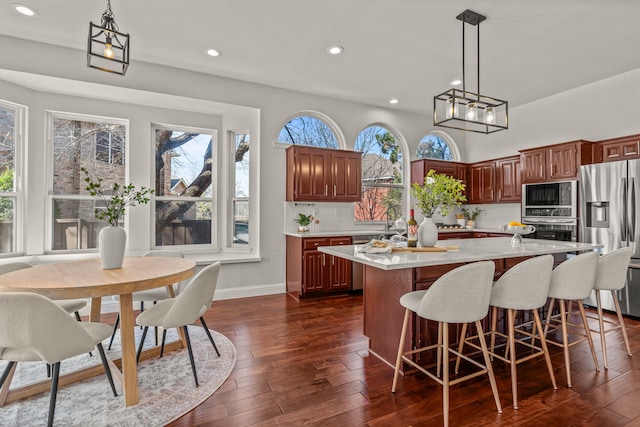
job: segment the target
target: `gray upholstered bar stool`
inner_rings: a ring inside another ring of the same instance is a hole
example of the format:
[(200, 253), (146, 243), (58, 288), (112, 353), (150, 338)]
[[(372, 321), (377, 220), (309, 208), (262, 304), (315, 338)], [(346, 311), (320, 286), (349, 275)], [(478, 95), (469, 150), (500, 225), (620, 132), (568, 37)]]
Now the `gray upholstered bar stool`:
[[(620, 328), (625, 343), (628, 356), (632, 356), (628, 338), (616, 292), (624, 287), (626, 282), (626, 277), (632, 253), (632, 248), (622, 248), (601, 256), (598, 261), (598, 266), (594, 285), (594, 289), (596, 296), (599, 327), (598, 333), (600, 334), (601, 345), (603, 354), (604, 368), (608, 370), (608, 361), (607, 356), (605, 334)], [(616, 310), (618, 320), (617, 325), (615, 322), (604, 319), (603, 315), (600, 291), (610, 291)], [(605, 331), (604, 322), (615, 325)]]
[[(548, 297), (551, 298), (545, 323), (543, 336), (547, 343), (563, 347), (568, 388), (572, 387), (570, 367), (570, 347), (587, 340), (592, 354), (596, 370), (599, 371), (599, 366), (584, 307), (582, 300), (589, 296), (594, 285), (598, 263), (599, 254), (593, 251), (578, 255), (562, 263), (555, 268), (552, 273)], [(573, 301), (577, 302), (582, 322), (582, 326), (568, 322), (568, 317), (571, 313), (567, 312), (566, 304)], [(548, 338), (549, 327), (562, 332), (562, 343)], [(572, 335), (583, 335), (579, 338), (569, 343), (569, 328), (572, 328)], [(551, 315), (556, 301), (560, 308), (560, 315)]]
[[(427, 290), (407, 293), (400, 298), (400, 304), (406, 309), (402, 329), (391, 392), (395, 392), (400, 369), (403, 361), (417, 369), (443, 386), (443, 409), (444, 425), (449, 426), (449, 390), (450, 386), (486, 373), (489, 378), (497, 409), (500, 414), (502, 410), (485, 339), (480, 321), (488, 314), (490, 296), (495, 267), (493, 261), (483, 261), (461, 266), (443, 275)], [(484, 365), (449, 347), (449, 323), (466, 323), (474, 322), (478, 331), (484, 360)], [(442, 332), (441, 342), (406, 352), (403, 352), (405, 338), (412, 311), (424, 319), (438, 321), (438, 327)], [(434, 349), (444, 352), (443, 375), (442, 379), (413, 361), (409, 356)], [(454, 379), (449, 379), (449, 353), (459, 356), (480, 368), (480, 370)]]
[[(494, 357), (510, 364), (513, 401), (514, 409), (518, 409), (517, 388), (517, 364), (527, 361), (535, 357), (544, 356), (553, 388), (557, 388), (549, 353), (545, 340), (541, 340), (541, 346), (536, 346), (530, 339), (534, 337), (535, 330), (542, 331), (542, 325), (538, 309), (546, 305), (554, 259), (552, 255), (543, 255), (520, 262), (505, 273), (494, 283), (491, 294), (490, 306), (492, 307), (491, 337), (490, 354)], [(531, 322), (515, 326), (516, 313), (521, 310), (532, 311), (534, 320), (534, 326), (531, 332), (523, 327)], [(497, 308), (504, 308), (508, 326), (506, 335), (497, 331)], [(506, 351), (504, 356), (494, 352), (496, 335), (507, 339)], [(463, 345), (467, 344), (477, 349), (481, 348), (475, 342), (477, 335), (460, 341), (459, 352), (463, 351)], [(517, 357), (516, 345), (528, 348), (521, 358)], [(463, 327), (462, 333), (464, 338), (467, 329)], [(456, 363), (456, 374), (458, 371), (459, 357)]]

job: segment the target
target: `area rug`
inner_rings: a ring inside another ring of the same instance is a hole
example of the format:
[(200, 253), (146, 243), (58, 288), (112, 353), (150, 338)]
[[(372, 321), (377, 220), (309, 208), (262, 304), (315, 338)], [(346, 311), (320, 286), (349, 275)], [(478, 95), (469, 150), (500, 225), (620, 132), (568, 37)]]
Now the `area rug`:
[[(59, 388), (54, 421), (55, 426), (163, 426), (191, 410), (212, 395), (228, 378), (236, 363), (236, 350), (230, 340), (220, 333), (210, 331), (222, 356), (217, 356), (202, 327), (190, 326), (189, 331), (200, 386), (196, 389), (186, 348), (167, 353), (161, 358), (152, 358), (141, 362), (138, 367), (140, 404), (132, 407), (125, 407), (121, 389), (117, 384), (118, 397), (113, 396), (106, 376), (102, 375), (80, 382)], [(49, 401), (49, 392), (41, 394), (0, 407), (0, 426), (46, 426)], [(46, 365), (39, 363), (19, 363), (10, 388), (12, 388), (46, 378)], [(100, 357), (94, 352), (93, 356), (85, 354), (61, 361), (61, 374), (83, 367), (100, 364)], [(110, 351), (105, 349), (109, 358), (120, 358), (120, 343), (118, 334)], [(145, 342), (145, 347), (150, 347), (155, 343), (151, 328)], [(178, 338), (174, 329), (167, 331), (167, 343)], [(136, 344), (141, 336), (140, 328), (136, 327)], [(0, 362), (0, 374), (7, 363)]]

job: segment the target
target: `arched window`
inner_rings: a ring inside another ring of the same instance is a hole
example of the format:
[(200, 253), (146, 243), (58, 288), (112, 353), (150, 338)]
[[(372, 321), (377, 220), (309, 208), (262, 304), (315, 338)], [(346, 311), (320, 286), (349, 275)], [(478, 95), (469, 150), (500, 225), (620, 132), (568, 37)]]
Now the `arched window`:
[(287, 122), (282, 129), (278, 137), (278, 142), (282, 143), (304, 145), (319, 147), (339, 149), (338, 141), (332, 125), (329, 121), (309, 114), (303, 115), (296, 115)]
[(459, 160), (459, 154), (454, 142), (448, 135), (440, 132), (434, 132), (427, 135), (421, 139), (417, 147), (416, 158), (418, 159), (425, 158), (454, 161)]
[(396, 135), (385, 127), (373, 125), (363, 130), (356, 139), (355, 150), (363, 153), (362, 166), (362, 201), (354, 205), (354, 221), (383, 221), (388, 219), (392, 221), (402, 216), (402, 211), (404, 196), (403, 171), (403, 156), (402, 147)]

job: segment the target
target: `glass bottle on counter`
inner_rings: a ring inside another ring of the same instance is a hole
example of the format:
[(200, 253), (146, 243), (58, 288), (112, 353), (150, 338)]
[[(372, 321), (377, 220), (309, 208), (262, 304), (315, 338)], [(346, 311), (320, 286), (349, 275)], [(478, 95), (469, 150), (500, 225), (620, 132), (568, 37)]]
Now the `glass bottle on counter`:
[(410, 210), (410, 216), (407, 222), (407, 247), (417, 247), (417, 243), (418, 225), (414, 217), (414, 211), (413, 206)]

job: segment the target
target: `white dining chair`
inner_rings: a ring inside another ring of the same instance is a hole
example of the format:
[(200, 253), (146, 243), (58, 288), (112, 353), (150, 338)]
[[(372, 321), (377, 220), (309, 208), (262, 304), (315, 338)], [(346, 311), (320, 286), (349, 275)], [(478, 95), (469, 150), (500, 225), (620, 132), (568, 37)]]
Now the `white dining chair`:
[(147, 332), (150, 326), (163, 328), (162, 344), (159, 357), (162, 357), (166, 335), (166, 330), (170, 328), (182, 328), (185, 336), (190, 361), (196, 387), (199, 386), (193, 354), (187, 326), (199, 319), (218, 357), (220, 354), (204, 320), (203, 316), (210, 307), (215, 293), (221, 262), (219, 261), (206, 267), (194, 276), (189, 284), (177, 298), (162, 300), (138, 315), (136, 321), (138, 325), (144, 326), (143, 333), (137, 352), (137, 360), (139, 361)]
[(47, 426), (52, 426), (54, 417), (60, 370), (60, 364), (62, 360), (90, 351), (97, 346), (102, 363), (114, 397), (117, 393), (101, 341), (109, 337), (111, 330), (110, 325), (92, 322), (78, 322), (73, 319), (59, 306), (45, 297), (34, 293), (0, 293), (0, 360), (9, 361), (7, 366), (0, 377), (0, 395), (8, 391), (17, 362), (44, 362), (52, 366), (49, 410)]

